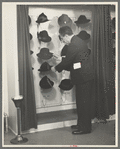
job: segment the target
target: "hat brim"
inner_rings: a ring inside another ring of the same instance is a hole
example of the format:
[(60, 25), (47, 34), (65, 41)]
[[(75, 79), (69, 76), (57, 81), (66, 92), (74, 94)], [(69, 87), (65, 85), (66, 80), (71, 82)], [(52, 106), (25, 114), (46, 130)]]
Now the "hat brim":
[(88, 19), (86, 20), (82, 22), (83, 21), (77, 21), (79, 20), (75, 21), (73, 22), (77, 24), (77, 25), (81, 24), (85, 24), (91, 21), (89, 20), (91, 19)]
[(36, 23), (41, 24), (39, 23), (44, 23), (48, 21), (51, 21), (47, 19), (43, 21), (37, 20)]
[(53, 53), (50, 53), (46, 56), (39, 55), (41, 56), (38, 56), (42, 59), (47, 60), (53, 57)]
[(45, 39), (40, 38), (42, 39), (37, 38), (39, 39), (39, 41), (46, 42), (50, 42), (51, 41), (51, 37), (49, 37)]
[(65, 86), (61, 84), (60, 86), (59, 84), (59, 88), (63, 90), (68, 91), (72, 89), (73, 87), (73, 85), (69, 86)]
[(44, 70), (40, 68), (40, 69), (37, 70), (43, 72), (49, 71), (52, 69), (50, 68), (54, 66), (50, 66), (49, 65), (50, 69)]

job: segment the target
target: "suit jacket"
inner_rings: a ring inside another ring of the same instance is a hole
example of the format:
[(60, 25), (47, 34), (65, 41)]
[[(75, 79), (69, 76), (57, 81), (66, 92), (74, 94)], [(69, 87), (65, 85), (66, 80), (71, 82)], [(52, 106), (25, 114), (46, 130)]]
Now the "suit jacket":
[[(93, 79), (94, 77), (93, 67), (90, 56), (89, 54), (87, 45), (83, 40), (76, 36), (73, 36), (71, 40), (71, 42), (68, 46), (68, 50), (67, 51), (66, 56), (62, 61), (62, 62), (58, 64), (55, 68), (58, 72), (62, 72), (60, 71), (65, 70), (69, 68), (71, 76), (72, 83), (75, 84), (83, 83)], [(81, 63), (81, 67), (77, 69), (74, 68), (74, 65), (77, 63)]]

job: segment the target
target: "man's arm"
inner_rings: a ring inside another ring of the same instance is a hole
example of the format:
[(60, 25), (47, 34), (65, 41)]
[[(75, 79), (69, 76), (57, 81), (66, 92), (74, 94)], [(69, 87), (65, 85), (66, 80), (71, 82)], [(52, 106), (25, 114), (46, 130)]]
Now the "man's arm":
[(60, 62), (56, 67), (55, 65), (55, 69), (59, 72), (62, 72), (60, 71), (64, 70), (72, 64), (74, 59), (77, 54), (78, 50), (76, 46), (74, 45), (70, 45), (68, 48), (68, 50), (66, 56), (63, 60), (64, 61)]

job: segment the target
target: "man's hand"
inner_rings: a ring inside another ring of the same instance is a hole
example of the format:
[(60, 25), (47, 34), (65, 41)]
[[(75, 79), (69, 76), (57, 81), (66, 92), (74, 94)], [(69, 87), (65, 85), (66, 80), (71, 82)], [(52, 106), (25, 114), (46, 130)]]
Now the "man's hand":
[(51, 67), (51, 69), (53, 72), (57, 72), (56, 71), (55, 67)]
[(55, 60), (60, 62), (62, 59), (62, 57), (56, 54), (54, 54), (53, 57)]

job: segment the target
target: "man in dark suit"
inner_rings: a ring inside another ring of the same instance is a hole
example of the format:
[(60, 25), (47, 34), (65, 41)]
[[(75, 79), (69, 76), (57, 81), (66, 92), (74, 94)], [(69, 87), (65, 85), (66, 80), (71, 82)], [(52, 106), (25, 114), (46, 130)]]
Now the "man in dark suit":
[(76, 103), (78, 119), (77, 121), (77, 125), (75, 125), (71, 126), (72, 129), (76, 129), (71, 133), (76, 134), (83, 134), (90, 133), (92, 128), (91, 123), (91, 105), (90, 107), (91, 101), (91, 92), (94, 75), (93, 77), (93, 68), (90, 57), (88, 53), (88, 48), (86, 43), (81, 39), (78, 36), (74, 35), (70, 27), (66, 26), (59, 28), (59, 37), (67, 46), (68, 44), (68, 49), (66, 55), (66, 57), (56, 66), (51, 69), (54, 71), (62, 72), (60, 71), (65, 70), (69, 67), (71, 79), (72, 83), (75, 85), (76, 89)]

